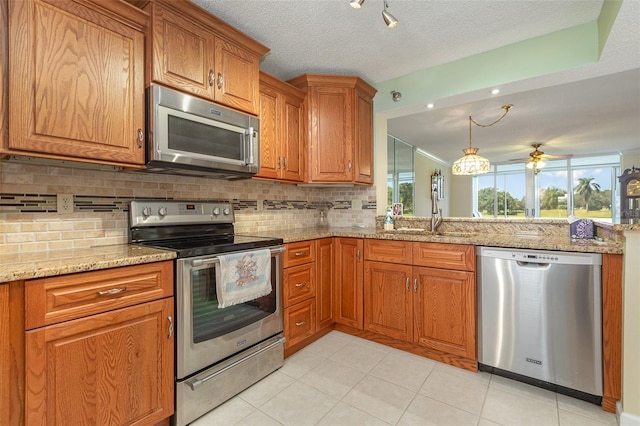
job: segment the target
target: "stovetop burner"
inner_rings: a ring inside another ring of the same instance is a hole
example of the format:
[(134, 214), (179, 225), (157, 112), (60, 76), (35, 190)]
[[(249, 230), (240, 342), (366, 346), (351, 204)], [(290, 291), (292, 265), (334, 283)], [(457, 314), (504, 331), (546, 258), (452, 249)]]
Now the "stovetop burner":
[(233, 229), (234, 214), (231, 204), (196, 201), (152, 200), (132, 201), (130, 207), (130, 242), (165, 249), (174, 250), (179, 258), (199, 256), (270, 247), (283, 244), (283, 240), (279, 238), (264, 237), (234, 234)]

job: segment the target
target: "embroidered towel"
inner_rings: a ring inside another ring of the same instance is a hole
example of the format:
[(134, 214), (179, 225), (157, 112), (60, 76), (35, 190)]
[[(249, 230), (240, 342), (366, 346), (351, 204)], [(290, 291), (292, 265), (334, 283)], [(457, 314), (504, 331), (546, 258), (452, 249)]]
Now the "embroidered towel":
[(271, 253), (269, 249), (237, 253), (219, 256), (220, 266), (216, 281), (216, 287), (219, 309), (256, 299), (271, 293)]

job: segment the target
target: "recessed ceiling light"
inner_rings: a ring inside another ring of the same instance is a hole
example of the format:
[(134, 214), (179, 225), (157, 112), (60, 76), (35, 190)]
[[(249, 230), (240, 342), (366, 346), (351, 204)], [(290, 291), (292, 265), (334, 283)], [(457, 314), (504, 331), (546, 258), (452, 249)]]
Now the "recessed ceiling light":
[(493, 95), (495, 95), (500, 93), (500, 89), (496, 89), (498, 88), (491, 90), (490, 94), (491, 93)]
[(434, 104), (432, 103), (430, 103), (425, 106), (429, 109), (430, 109), (434, 108)]

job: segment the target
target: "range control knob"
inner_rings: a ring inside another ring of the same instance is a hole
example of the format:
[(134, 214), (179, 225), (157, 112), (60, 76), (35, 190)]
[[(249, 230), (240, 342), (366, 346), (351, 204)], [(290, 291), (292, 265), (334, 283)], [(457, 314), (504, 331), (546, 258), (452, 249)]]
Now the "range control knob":
[(212, 214), (215, 216), (218, 216), (220, 213), (220, 209), (217, 207), (212, 210)]
[(226, 206), (223, 210), (223, 214), (225, 215), (229, 215), (230, 213), (230, 209), (227, 207)]
[(166, 207), (160, 207), (158, 211), (158, 215), (162, 217), (166, 216), (168, 212)]
[(141, 213), (144, 218), (149, 217), (152, 213), (151, 208), (149, 207), (144, 207), (141, 212)]

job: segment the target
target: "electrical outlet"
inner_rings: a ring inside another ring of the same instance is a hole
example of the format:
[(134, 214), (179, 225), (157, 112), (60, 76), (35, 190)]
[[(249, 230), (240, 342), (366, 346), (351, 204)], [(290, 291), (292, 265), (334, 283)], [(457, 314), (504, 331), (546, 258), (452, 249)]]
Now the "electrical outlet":
[(73, 194), (57, 194), (57, 213), (60, 214), (73, 213), (74, 209), (73, 202)]

